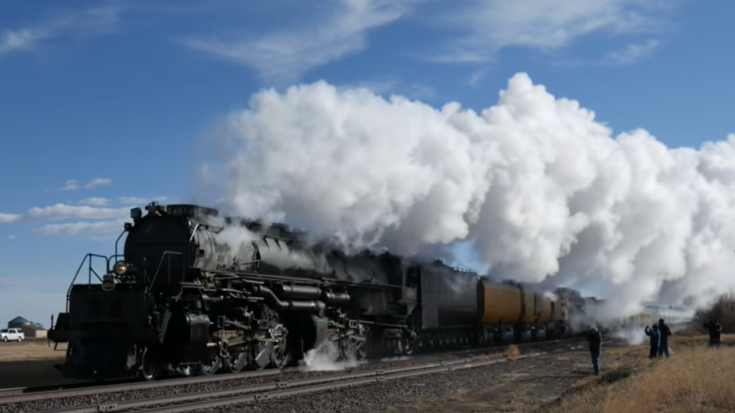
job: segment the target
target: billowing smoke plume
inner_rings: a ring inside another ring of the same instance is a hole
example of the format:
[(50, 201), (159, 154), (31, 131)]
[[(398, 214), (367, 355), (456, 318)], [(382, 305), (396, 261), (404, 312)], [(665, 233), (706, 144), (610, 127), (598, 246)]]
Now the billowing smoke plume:
[(473, 240), (481, 268), (498, 278), (580, 287), (605, 298), (618, 310), (634, 311), (641, 300), (654, 299), (676, 301), (692, 296), (700, 301), (733, 285), (735, 225), (735, 135), (722, 142), (704, 144), (700, 149), (670, 149), (642, 129), (615, 135), (575, 101), (555, 98), (523, 73), (512, 77), (496, 104), (478, 113), (451, 102), (440, 109), (396, 96), (386, 100), (365, 89), (339, 89), (322, 82), (289, 88), (283, 95), (269, 89), (253, 96), (249, 108), (233, 115), (215, 141), (213, 158), (202, 170), (204, 187), (220, 208), (237, 215), (281, 219), (318, 235), (336, 235), (360, 245), (385, 245), (397, 253), (410, 254), (463, 240)]

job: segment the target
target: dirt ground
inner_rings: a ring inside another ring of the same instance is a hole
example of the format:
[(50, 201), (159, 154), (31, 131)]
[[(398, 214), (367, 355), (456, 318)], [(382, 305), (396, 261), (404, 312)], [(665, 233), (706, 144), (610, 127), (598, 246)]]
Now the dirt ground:
[(568, 388), (591, 375), (591, 364), (589, 360), (589, 353), (583, 350), (577, 350), (566, 354), (548, 357), (542, 357), (534, 361), (525, 363), (523, 367), (509, 373), (495, 376), (478, 388), (475, 383), (472, 389), (463, 389), (431, 398), (417, 401), (403, 406), (399, 406), (393, 411), (400, 412), (426, 412), (439, 413), (462, 412), (526, 412), (541, 405), (554, 401)]
[(62, 380), (57, 371), (52, 366), (63, 361), (66, 351), (66, 344), (59, 344), (55, 352), (53, 344), (49, 347), (47, 341), (27, 341), (19, 343), (0, 343), (0, 388), (6, 388), (32, 386), (41, 386), (75, 381), (69, 380)]
[[(604, 347), (600, 362), (602, 370), (601, 376), (593, 376), (590, 357), (586, 346), (579, 347), (573, 351), (560, 354), (540, 357), (533, 362), (528, 362), (509, 373), (491, 377), (481, 387), (474, 383), (468, 384), (466, 388), (418, 400), (389, 410), (393, 412), (426, 412), (439, 413), (462, 412), (543, 412), (555, 405), (565, 392), (574, 387), (595, 382), (603, 383), (609, 380), (609, 376), (619, 374), (618, 370), (623, 366), (648, 363), (648, 345), (629, 346), (621, 343)], [(683, 337), (672, 340), (671, 346), (674, 350), (683, 346), (702, 345), (707, 341), (704, 337), (688, 338)]]

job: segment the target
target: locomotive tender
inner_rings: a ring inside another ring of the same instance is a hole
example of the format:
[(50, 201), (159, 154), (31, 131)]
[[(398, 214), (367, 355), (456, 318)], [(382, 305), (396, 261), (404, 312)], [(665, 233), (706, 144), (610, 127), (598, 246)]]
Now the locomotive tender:
[[(360, 360), (376, 356), (410, 354), (418, 350), (487, 345), (557, 337), (568, 333), (566, 301), (541, 291), (530, 291), (513, 282), (493, 282), (469, 270), (447, 266), (442, 261), (426, 262), (399, 257), (388, 252), (363, 252), (349, 255), (325, 244), (309, 244), (303, 235), (280, 224), (265, 226), (262, 222), (219, 217), (218, 210), (195, 205), (162, 205), (148, 203), (145, 216), (140, 208), (131, 209), (132, 223), (127, 223), (121, 236), (127, 233), (123, 254), (110, 257), (87, 254), (90, 272), (87, 282), (72, 283), (67, 296), (67, 307), (47, 335), (52, 342), (68, 342), (66, 360), (60, 368), (66, 377), (98, 379), (136, 375), (148, 381), (174, 371), (184, 375), (242, 371), (248, 369), (281, 368), (302, 359), (306, 352), (330, 342), (339, 350), (340, 357)], [(91, 260), (102, 257), (107, 269), (101, 278), (92, 268)]]

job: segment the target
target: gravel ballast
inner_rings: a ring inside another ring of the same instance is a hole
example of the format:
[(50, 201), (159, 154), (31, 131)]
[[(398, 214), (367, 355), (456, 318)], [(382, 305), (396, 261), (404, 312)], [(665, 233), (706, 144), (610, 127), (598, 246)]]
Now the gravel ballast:
[(563, 355), (551, 354), (468, 369), (424, 375), (379, 383), (325, 391), (310, 394), (214, 408), (199, 411), (208, 413), (221, 412), (277, 413), (336, 412), (422, 412), (443, 413), (468, 411), (481, 412), (525, 411), (542, 403), (553, 401), (565, 390), (581, 379), (592, 374), (586, 351), (577, 351)]
[[(461, 353), (428, 355), (407, 360), (400, 360), (362, 365), (344, 370), (295, 372), (284, 373), (275, 375), (199, 383), (126, 391), (113, 392), (90, 395), (8, 404), (0, 404), (0, 412), (17, 413), (42, 412), (46, 411), (104, 404), (170, 396), (192, 393), (244, 387), (267, 383), (301, 380), (310, 378), (323, 377), (346, 373), (356, 373), (416, 366), (431, 363), (448, 362), (474, 358), (472, 353)], [(496, 369), (501, 372), (532, 361), (523, 359), (508, 363), (504, 363), (468, 370), (462, 370), (452, 373), (440, 373), (386, 382), (376, 386), (402, 390), (398, 394), (421, 394), (426, 391), (430, 394), (436, 393), (437, 388), (444, 389), (449, 387), (441, 385), (434, 389), (431, 383), (441, 383), (448, 378), (447, 374), (458, 375), (492, 375)], [(368, 393), (355, 398), (353, 390), (335, 390), (335, 411), (348, 411), (349, 406), (362, 406), (359, 410), (366, 406), (370, 407), (372, 390), (359, 389)], [(302, 400), (320, 400), (325, 396), (315, 395), (300, 395), (298, 404), (294, 408), (300, 412)], [(499, 356), (498, 348), (474, 354), (492, 354)], [(560, 346), (551, 345), (558, 351), (568, 351), (568, 343)], [(273, 403), (283, 403), (288, 409), (289, 399), (276, 399)], [(314, 402), (311, 411), (323, 411), (318, 402)], [(384, 402), (384, 397), (378, 391), (376, 401)], [(535, 350), (526, 349), (522, 352), (535, 352)], [(257, 408), (269, 409), (264, 405)], [(375, 386), (362, 386), (368, 389)]]
[(401, 360), (362, 365), (343, 370), (292, 372), (266, 376), (201, 383), (119, 392), (115, 392), (55, 399), (40, 400), (20, 403), (0, 404), (0, 413), (21, 413), (40, 412), (65, 408), (80, 407), (108, 403), (129, 401), (147, 398), (162, 397), (182, 394), (243, 387), (266, 383), (299, 380), (310, 378), (325, 377), (345, 373), (356, 373), (416, 366), (428, 363), (436, 363), (460, 360), (473, 357), (466, 354), (441, 354), (433, 356), (429, 356), (408, 360)]

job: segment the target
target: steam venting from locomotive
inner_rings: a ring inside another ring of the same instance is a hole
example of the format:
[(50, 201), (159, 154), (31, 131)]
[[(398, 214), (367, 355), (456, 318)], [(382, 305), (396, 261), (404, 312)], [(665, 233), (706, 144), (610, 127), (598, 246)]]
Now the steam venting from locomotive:
[(556, 98), (521, 72), (512, 77), (496, 103), (478, 113), (453, 102), (437, 108), (398, 96), (383, 98), (366, 89), (342, 89), (320, 82), (292, 87), (285, 91), (265, 90), (252, 96), (249, 107), (231, 115), (226, 124), (227, 135), (218, 134), (206, 143), (213, 153), (203, 155), (199, 185), (193, 189), (197, 203), (214, 205), (232, 216), (257, 216), (287, 222), (317, 236), (333, 236), (349, 245), (383, 246), (400, 255), (414, 255), (427, 248), (472, 242), (480, 273), (489, 273), (497, 278), (586, 289), (590, 294), (608, 297), (617, 310), (633, 314), (645, 299), (703, 304), (713, 292), (735, 286), (735, 278), (730, 276), (735, 242), (735, 193), (729, 189), (735, 182), (735, 134), (722, 141), (705, 143), (700, 149), (667, 147), (641, 128), (616, 135), (576, 101)]

